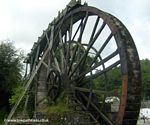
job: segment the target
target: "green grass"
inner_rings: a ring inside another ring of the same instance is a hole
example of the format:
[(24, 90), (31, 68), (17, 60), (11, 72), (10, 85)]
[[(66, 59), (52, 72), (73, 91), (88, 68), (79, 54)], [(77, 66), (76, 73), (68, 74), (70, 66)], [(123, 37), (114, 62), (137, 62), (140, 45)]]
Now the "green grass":
[(73, 110), (69, 107), (68, 103), (68, 99), (65, 93), (61, 93), (61, 94), (56, 101), (57, 102), (54, 102), (47, 107), (46, 110), (46, 114), (53, 113), (62, 113), (70, 111), (71, 111)]
[(46, 113), (63, 113), (68, 111), (72, 111), (71, 110), (68, 106), (68, 105), (62, 102), (58, 102), (60, 103), (53, 104), (49, 106), (48, 106), (46, 110), (47, 110)]

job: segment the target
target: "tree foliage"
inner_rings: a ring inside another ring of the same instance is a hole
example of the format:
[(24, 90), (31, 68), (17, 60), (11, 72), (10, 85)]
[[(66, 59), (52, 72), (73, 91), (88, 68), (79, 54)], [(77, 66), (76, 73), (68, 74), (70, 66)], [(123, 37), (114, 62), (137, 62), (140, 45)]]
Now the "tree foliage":
[(21, 74), (22, 66), (21, 62), (23, 58), (22, 54), (15, 48), (12, 42), (8, 41), (6, 42), (2, 42), (0, 45), (0, 91), (11, 92), (12, 92), (13, 88), (19, 83), (20, 83), (22, 75), (21, 77)]
[(22, 77), (21, 72), (23, 67), (22, 64), (23, 55), (21, 51), (16, 49), (14, 46), (13, 42), (9, 41), (1, 41), (0, 46), (0, 100), (3, 100), (1, 101), (0, 102), (0, 111), (6, 112), (4, 113), (0, 112), (1, 115), (2, 113), (1, 120), (3, 115), (3, 118), (9, 112), (10, 108), (9, 100), (14, 93), (15, 88), (21, 83), (22, 79)]
[[(117, 67), (111, 70), (107, 73), (107, 81), (104, 76), (101, 76), (94, 80), (94, 82), (96, 86), (96, 88), (101, 89), (99, 90), (103, 90), (106, 89), (110, 91), (114, 90), (118, 90), (120, 93), (121, 89), (121, 75), (119, 67)], [(144, 98), (144, 99), (149, 100), (150, 100), (150, 60), (148, 59), (144, 59), (139, 62), (141, 62), (141, 66), (142, 82), (143, 87), (142, 91)]]
[(144, 98), (146, 99), (150, 99), (150, 60), (148, 59), (145, 59), (141, 60), (141, 67), (142, 75), (143, 89)]

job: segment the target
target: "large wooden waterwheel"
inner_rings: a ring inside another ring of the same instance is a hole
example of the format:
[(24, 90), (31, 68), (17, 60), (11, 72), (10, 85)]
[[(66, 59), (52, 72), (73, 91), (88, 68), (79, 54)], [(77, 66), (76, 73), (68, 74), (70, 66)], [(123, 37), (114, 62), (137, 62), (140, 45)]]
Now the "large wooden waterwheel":
[[(24, 91), (18, 102), (11, 112), (8, 118), (11, 118), (18, 105), (31, 84), (37, 72), (44, 73), (44, 78), (46, 86), (48, 99), (50, 101), (55, 101), (59, 96), (61, 91), (69, 91), (73, 92), (76, 99), (75, 102), (81, 104), (83, 111), (89, 111), (92, 117), (100, 123), (100, 125), (136, 125), (139, 113), (141, 97), (141, 83), (140, 64), (138, 54), (132, 38), (125, 26), (115, 17), (94, 7), (89, 6), (86, 4), (82, 5), (78, 0), (70, 3), (62, 13), (59, 13), (58, 17), (52, 21), (49, 26), (40, 38), (37, 43), (35, 43), (27, 60), (31, 66), (31, 71), (29, 80), (27, 83)], [(46, 67), (46, 71), (42, 71), (42, 67)]]

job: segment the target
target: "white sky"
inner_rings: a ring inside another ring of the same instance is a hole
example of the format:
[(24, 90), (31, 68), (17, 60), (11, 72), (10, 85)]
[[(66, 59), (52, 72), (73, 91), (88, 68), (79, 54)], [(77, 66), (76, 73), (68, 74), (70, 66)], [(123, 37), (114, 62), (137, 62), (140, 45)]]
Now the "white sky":
[[(69, 2), (71, 0), (0, 0), (0, 40), (11, 39), (9, 40), (15, 41), (15, 47), (23, 49), (27, 53), (29, 52), (32, 47), (33, 43), (37, 41), (38, 37), (41, 36), (42, 32), (47, 28), (49, 23), (57, 16), (58, 12), (65, 8), (65, 7)], [(140, 57), (140, 59), (149, 58), (150, 60), (150, 4), (150, 0), (123, 0), (125, 1), (119, 0), (86, 0), (86, 1), (90, 6), (94, 6), (104, 11), (108, 12), (112, 14), (121, 20), (126, 26), (130, 32), (134, 40), (138, 50)], [(85, 0), (82, 0), (83, 3)]]

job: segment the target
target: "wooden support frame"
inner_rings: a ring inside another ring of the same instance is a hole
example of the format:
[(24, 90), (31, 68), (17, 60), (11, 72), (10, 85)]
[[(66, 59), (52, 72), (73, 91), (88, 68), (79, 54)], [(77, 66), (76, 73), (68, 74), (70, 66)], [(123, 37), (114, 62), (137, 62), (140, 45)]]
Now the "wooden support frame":
[(24, 89), (24, 90), (19, 98), (17, 102), (12, 109), (6, 120), (4, 125), (8, 125), (8, 121), (6, 121), (10, 119), (11, 119), (16, 110), (19, 105), (25, 94), (29, 88), (34, 78), (37, 73), (37, 72), (41, 66), (45, 58), (49, 51), (51, 51), (53, 44), (54, 29), (54, 26), (51, 26), (51, 34), (50, 43), (48, 47), (44, 53), (36, 68), (35, 67), (35, 71), (34, 69), (33, 71)]

